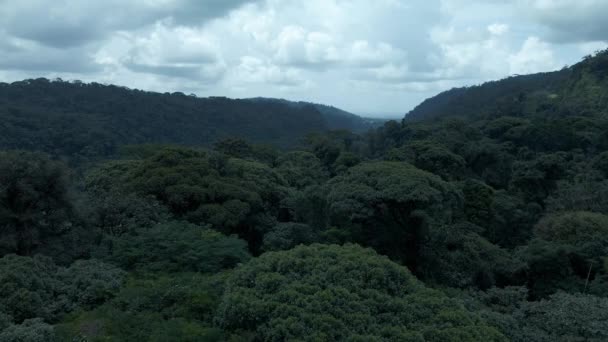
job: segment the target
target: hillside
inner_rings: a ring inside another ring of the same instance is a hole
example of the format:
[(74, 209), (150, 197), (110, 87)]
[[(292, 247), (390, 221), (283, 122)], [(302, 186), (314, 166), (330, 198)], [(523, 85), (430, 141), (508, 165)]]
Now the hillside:
[(178, 93), (157, 93), (95, 83), (52, 81), (45, 79), (37, 79), (10, 83), (0, 83), (0, 149), (15, 149), (40, 150), (51, 154), (90, 157), (112, 155), (121, 144), (164, 143), (198, 146), (207, 146), (218, 140), (229, 137), (238, 137), (257, 143), (273, 144), (278, 147), (295, 147), (307, 133), (320, 132), (330, 129), (364, 129), (365, 121), (351, 114), (333, 114), (319, 108), (326, 108), (302, 103), (296, 106), (280, 101), (261, 101), (235, 100), (222, 97), (199, 98)]
[(608, 51), (604, 51), (588, 57), (574, 66), (553, 72), (516, 76), (475, 86), (453, 89), (426, 100), (407, 114), (405, 120), (409, 122), (429, 120), (448, 117), (458, 117), (469, 120), (490, 119), (506, 116), (532, 117), (603, 116), (608, 115)]
[(330, 129), (334, 130), (341, 129), (348, 129), (354, 132), (364, 132), (370, 129), (377, 128), (387, 121), (386, 119), (370, 118), (365, 118), (338, 108), (333, 106), (302, 101), (290, 101), (283, 99), (279, 99), (258, 97), (249, 99), (253, 102), (261, 103), (282, 103), (297, 108), (304, 108), (310, 106), (312, 106), (322, 114), (326, 123)]

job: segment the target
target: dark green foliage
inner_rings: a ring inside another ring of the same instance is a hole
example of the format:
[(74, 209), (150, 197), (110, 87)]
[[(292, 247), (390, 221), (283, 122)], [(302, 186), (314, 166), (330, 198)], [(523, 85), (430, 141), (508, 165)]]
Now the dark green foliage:
[(484, 234), (490, 241), (504, 247), (512, 247), (523, 244), (530, 238), (533, 224), (535, 223), (542, 209), (537, 203), (527, 203), (517, 196), (512, 195), (503, 190), (495, 192), (491, 205), (492, 221), (485, 226), (486, 230)]
[(330, 129), (334, 130), (341, 129), (349, 129), (354, 132), (364, 132), (380, 125), (387, 120), (374, 118), (363, 118), (335, 107), (326, 105), (301, 101), (296, 102), (280, 99), (258, 97), (249, 99), (249, 101), (261, 103), (280, 103), (288, 105), (295, 108), (313, 107), (323, 115), (325, 121)]
[(168, 209), (152, 197), (144, 197), (138, 196), (132, 193), (127, 194), (116, 191), (92, 191), (90, 203), (92, 207), (90, 208), (91, 216), (89, 217), (91, 224), (98, 228), (105, 234), (112, 236), (119, 236), (126, 233), (130, 233), (140, 229), (150, 227), (162, 222), (166, 222), (169, 218)]
[(227, 237), (216, 231), (207, 228), (185, 223), (173, 222), (138, 231), (135, 235), (112, 240), (110, 260), (126, 269), (133, 270), (156, 272), (188, 272), (186, 271), (213, 273), (234, 266), (249, 259), (246, 242), (234, 237)]
[(605, 236), (608, 236), (608, 216), (596, 213), (586, 212), (567, 212), (569, 213), (554, 214), (544, 218), (535, 226), (535, 234), (540, 238), (549, 241), (578, 245), (592, 242)]
[(54, 327), (44, 322), (42, 319), (37, 318), (35, 319), (29, 319), (20, 324), (8, 326), (5, 330), (0, 330), (0, 340), (7, 342), (48, 342), (59, 341), (56, 339)]
[(198, 224), (210, 224), (216, 229), (229, 234), (237, 234), (248, 242), (252, 251), (258, 251), (262, 238), (262, 232), (272, 226), (279, 213), (282, 200), (286, 197), (286, 182), (280, 174), (266, 165), (258, 162), (233, 158), (227, 159), (217, 154), (184, 149), (171, 148), (161, 150), (150, 157), (143, 160), (112, 163), (103, 166), (88, 176), (87, 187), (92, 191), (117, 191), (121, 193), (134, 193), (142, 197), (150, 196), (165, 205), (174, 216)]
[(222, 294), (225, 275), (204, 276), (196, 273), (174, 273), (169, 276), (161, 276), (131, 279), (111, 302), (93, 311), (85, 312), (73, 315), (57, 328), (59, 335), (65, 340), (71, 340), (75, 338), (85, 339), (89, 341), (223, 341), (223, 331), (212, 326), (212, 317)]
[(0, 152), (0, 256), (10, 253), (16, 253), (22, 255), (29, 255), (35, 252), (42, 242), (52, 237), (68, 233), (76, 223), (72, 213), (72, 205), (68, 192), (67, 170), (63, 164), (51, 160), (42, 153), (14, 152)]
[(64, 314), (80, 308), (86, 309), (94, 307), (113, 297), (122, 284), (125, 276), (124, 272), (112, 266), (94, 260), (84, 261), (78, 261), (68, 268), (57, 267), (50, 258), (39, 256), (32, 258), (13, 255), (7, 255), (0, 259), (0, 309), (10, 316), (15, 323), (20, 323), (25, 320), (39, 317), (48, 322), (55, 322)]
[(528, 202), (542, 202), (549, 194), (555, 190), (557, 183), (565, 174), (568, 165), (564, 154), (559, 153), (555, 154), (545, 154), (531, 161), (521, 161), (513, 164), (513, 173), (510, 186), (515, 191), (520, 192), (522, 197)]
[(537, 341), (541, 342), (566, 341), (579, 341), (600, 342), (608, 339), (608, 299), (587, 295), (573, 295), (561, 293), (552, 296), (547, 300), (523, 304), (521, 310), (514, 315), (521, 323), (521, 331), (514, 331), (515, 335), (520, 335), (519, 341)]
[(499, 189), (503, 189), (507, 187), (511, 178), (512, 165), (514, 160), (513, 153), (514, 146), (509, 143), (500, 144), (490, 141), (481, 141), (479, 142), (472, 142), (465, 146), (463, 154), (466, 160), (468, 167), (485, 182), (492, 187)]
[(219, 140), (229, 137), (238, 137), (260, 143), (270, 143), (281, 147), (298, 145), (298, 139), (312, 132), (320, 132), (330, 129), (366, 129), (374, 124), (353, 115), (346, 120), (334, 120), (335, 115), (322, 113), (313, 106), (294, 106), (276, 101), (266, 101), (234, 100), (220, 97), (204, 98), (191, 97), (178, 93), (162, 94), (98, 84), (72, 83), (42, 79), (32, 79), (8, 84), (0, 82), (0, 131), (4, 132), (0, 140), (0, 148), (17, 148), (29, 150), (41, 150), (48, 153), (69, 156), (74, 163), (114, 154), (121, 145), (149, 143), (168, 143), (188, 145), (210, 145)]
[(38, 317), (42, 317), (48, 320), (55, 320), (64, 310), (67, 303), (61, 302), (55, 297), (55, 293), (59, 292), (62, 284), (57, 278), (58, 269), (51, 259), (43, 257), (30, 258), (13, 255), (7, 255), (0, 259), (0, 306), (16, 323), (20, 323), (27, 319)]
[(425, 281), (452, 287), (467, 288), (475, 287), (485, 289), (498, 284), (502, 286), (519, 281), (518, 276), (519, 269), (523, 266), (516, 261), (512, 259), (507, 251), (491, 243), (479, 235), (479, 227), (468, 224), (460, 224), (432, 229), (421, 254), (426, 261), (424, 269), (421, 273)]
[(79, 260), (75, 262), (68, 268), (62, 269), (57, 273), (59, 280), (63, 283), (62, 290), (73, 308), (90, 309), (102, 304), (113, 297), (123, 284), (126, 276), (125, 272), (113, 266), (94, 259), (89, 260)]
[(301, 246), (286, 252), (273, 252), (265, 254), (236, 270), (230, 278), (216, 318), (218, 325), (230, 331), (254, 330), (259, 338), (266, 341), (299, 340), (309, 341), (322, 340), (373, 341), (380, 340), (409, 341), (506, 341), (504, 337), (475, 316), (470, 314), (456, 301), (448, 298), (439, 292), (425, 288), (406, 269), (371, 251), (354, 245), (339, 246), (314, 245), (307, 247)]
[(328, 190), (327, 200), (331, 224), (346, 231), (349, 236), (349, 240), (373, 247), (380, 252), (402, 261), (416, 274), (418, 265), (426, 261), (421, 258), (421, 252), (429, 231), (439, 224), (450, 223), (461, 204), (461, 196), (452, 185), (443, 181), (438, 177), (402, 162), (376, 162), (361, 164), (349, 170), (347, 174), (334, 178), (327, 184)]
[(587, 211), (608, 214), (608, 181), (602, 179), (597, 181), (586, 179), (584, 180), (569, 182), (559, 182), (557, 188), (551, 196), (546, 200), (547, 204), (548, 210), (553, 212), (562, 211)]
[(441, 176), (447, 180), (458, 179), (464, 175), (465, 165), (465, 160), (460, 156), (453, 153), (443, 146), (433, 141), (414, 141), (400, 148), (387, 152), (387, 160), (405, 161), (409, 162), (419, 168)]
[(277, 160), (277, 170), (285, 179), (289, 184), (289, 185), (298, 189), (302, 189), (308, 186), (322, 184), (328, 179), (328, 174), (324, 169), (319, 159), (312, 153), (301, 151), (297, 151), (284, 154)]
[(287, 223), (279, 223), (271, 230), (265, 234), (262, 248), (266, 251), (288, 250), (300, 244), (310, 244), (314, 242), (318, 242), (320, 238), (318, 231), (307, 225), (298, 223), (289, 222)]
[(471, 179), (469, 179), (462, 183), (462, 190), (464, 197), (464, 213), (467, 220), (481, 227), (489, 227), (493, 222), (493, 213), (492, 206), (494, 201), (495, 193), (494, 189), (482, 182)]
[(596, 157), (593, 162), (593, 167), (599, 171), (601, 172), (602, 176), (607, 177), (608, 177), (608, 152), (604, 152), (596, 156)]
[(605, 261), (608, 256), (608, 217), (601, 214), (585, 212), (567, 212), (558, 214), (552, 214), (542, 219), (535, 227), (535, 234), (538, 238), (522, 251), (523, 258), (528, 266), (528, 283), (534, 297), (542, 297), (560, 290), (575, 292), (583, 292), (590, 281), (594, 281), (594, 288), (592, 292), (605, 296), (604, 289), (607, 288), (606, 277), (607, 271), (604, 266)]

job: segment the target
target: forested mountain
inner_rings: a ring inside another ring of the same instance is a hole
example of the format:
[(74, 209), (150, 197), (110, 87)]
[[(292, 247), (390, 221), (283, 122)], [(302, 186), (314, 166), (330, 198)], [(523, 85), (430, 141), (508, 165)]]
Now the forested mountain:
[(0, 148), (13, 149), (39, 150), (56, 155), (69, 155), (73, 158), (87, 158), (113, 155), (118, 146), (129, 144), (156, 143), (208, 146), (217, 141), (229, 137), (238, 137), (258, 143), (272, 144), (278, 147), (295, 147), (309, 133), (335, 129), (364, 130), (372, 127), (363, 119), (331, 107), (301, 103), (297, 105), (282, 101), (261, 101), (235, 100), (221, 97), (199, 98), (178, 93), (164, 94), (129, 89), (122, 87), (92, 83), (53, 81), (45, 79), (36, 79), (10, 83), (0, 83)]
[(371, 118), (362, 117), (335, 107), (326, 105), (301, 101), (296, 102), (282, 99), (265, 98), (260, 97), (248, 99), (255, 102), (277, 102), (289, 105), (298, 108), (302, 108), (312, 106), (318, 110), (323, 116), (329, 128), (333, 130), (348, 129), (352, 131), (361, 133), (380, 126), (385, 122), (389, 120), (385, 119)]
[(449, 117), (457, 117), (467, 120), (494, 119), (505, 116), (516, 116), (529, 118), (562, 118), (571, 116), (602, 117), (608, 115), (608, 98), (606, 91), (608, 84), (608, 54), (604, 51), (592, 57), (588, 56), (581, 62), (571, 67), (554, 72), (515, 76), (501, 80), (470, 87), (452, 89), (426, 100), (405, 116), (407, 121), (418, 121)]
[[(19, 108), (1, 107), (13, 120), (1, 138), (35, 151), (8, 150), (0, 152), (0, 341), (498, 341), (535, 342), (608, 341), (608, 50), (560, 72), (518, 77), (469, 88), (453, 90), (425, 102), (401, 122), (391, 121), (363, 135), (344, 130), (308, 134), (299, 148), (280, 150), (238, 138), (222, 139), (209, 146), (195, 146), (199, 140), (177, 141), (190, 146), (133, 145), (140, 141), (127, 134), (166, 141), (161, 124), (143, 122), (150, 115), (165, 123), (163, 114), (170, 106), (237, 104), (246, 112), (275, 106), (313, 115), (309, 122), (324, 122), (318, 109), (257, 100), (195, 99), (180, 95), (149, 94), (112, 87), (33, 81), (36, 89), (67, 87), (69, 96), (48, 96), (41, 90), (31, 103), (15, 89), (25, 89), (32, 84), (3, 85), (15, 92), (1, 101), (22, 104)], [(84, 127), (116, 127), (117, 154), (75, 172), (56, 156), (98, 146), (104, 141), (90, 137), (81, 141), (61, 132), (79, 133), (77, 128), (66, 128), (75, 113), (90, 113)], [(56, 115), (65, 120), (43, 119), (36, 124), (18, 120), (27, 107), (33, 113)], [(48, 136), (60, 142), (38, 140), (26, 134), (49, 120)], [(115, 108), (141, 109), (141, 115), (129, 116)], [(75, 96), (82, 87), (84, 100)]]

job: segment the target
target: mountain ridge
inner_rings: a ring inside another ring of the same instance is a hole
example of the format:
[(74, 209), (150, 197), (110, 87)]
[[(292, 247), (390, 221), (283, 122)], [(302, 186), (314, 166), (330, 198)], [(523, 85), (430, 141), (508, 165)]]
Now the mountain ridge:
[(608, 99), (605, 94), (608, 87), (608, 49), (588, 56), (575, 65), (556, 71), (514, 76), (473, 86), (454, 88), (427, 99), (405, 115), (404, 122), (410, 122), (432, 120), (450, 117), (458, 117), (466, 119), (490, 119), (506, 116), (556, 116), (561, 117), (571, 115), (607, 115)]
[(193, 146), (208, 146), (219, 140), (237, 136), (255, 143), (271, 144), (281, 148), (290, 148), (298, 145), (301, 139), (310, 133), (339, 129), (362, 130), (364, 122), (356, 116), (344, 116), (346, 120), (336, 120), (334, 114), (323, 114), (313, 105), (303, 104), (295, 106), (279, 101), (254, 101), (243, 99), (232, 99), (217, 96), (204, 98), (180, 93), (159, 93), (112, 85), (37, 78), (10, 83), (0, 83), (0, 130), (5, 133), (0, 137), (0, 148), (9, 149), (39, 150), (56, 155), (107, 156), (115, 152), (119, 146), (129, 144), (156, 143), (177, 144)]

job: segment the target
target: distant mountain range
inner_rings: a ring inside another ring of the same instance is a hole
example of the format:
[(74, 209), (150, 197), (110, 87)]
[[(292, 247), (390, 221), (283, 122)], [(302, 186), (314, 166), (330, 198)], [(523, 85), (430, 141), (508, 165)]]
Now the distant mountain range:
[(200, 98), (179, 93), (158, 93), (96, 83), (69, 82), (39, 78), (10, 83), (0, 83), (0, 149), (15, 149), (40, 150), (56, 155), (83, 156), (103, 156), (113, 154), (119, 146), (129, 144), (155, 143), (206, 146), (224, 138), (237, 137), (256, 143), (264, 143), (287, 148), (297, 146), (308, 133), (342, 129), (361, 132), (379, 125), (383, 120), (365, 119), (337, 108), (317, 104), (271, 99), (231, 99), (223, 97)]
[(323, 116), (329, 128), (333, 130), (342, 129), (348, 129), (355, 132), (363, 132), (380, 126), (385, 122), (389, 120), (387, 119), (362, 117), (360, 116), (333, 106), (301, 101), (291, 101), (283, 99), (267, 98), (261, 97), (247, 99), (251, 101), (261, 103), (279, 103), (294, 107), (295, 108), (303, 108), (309, 106), (311, 106), (318, 110)]

